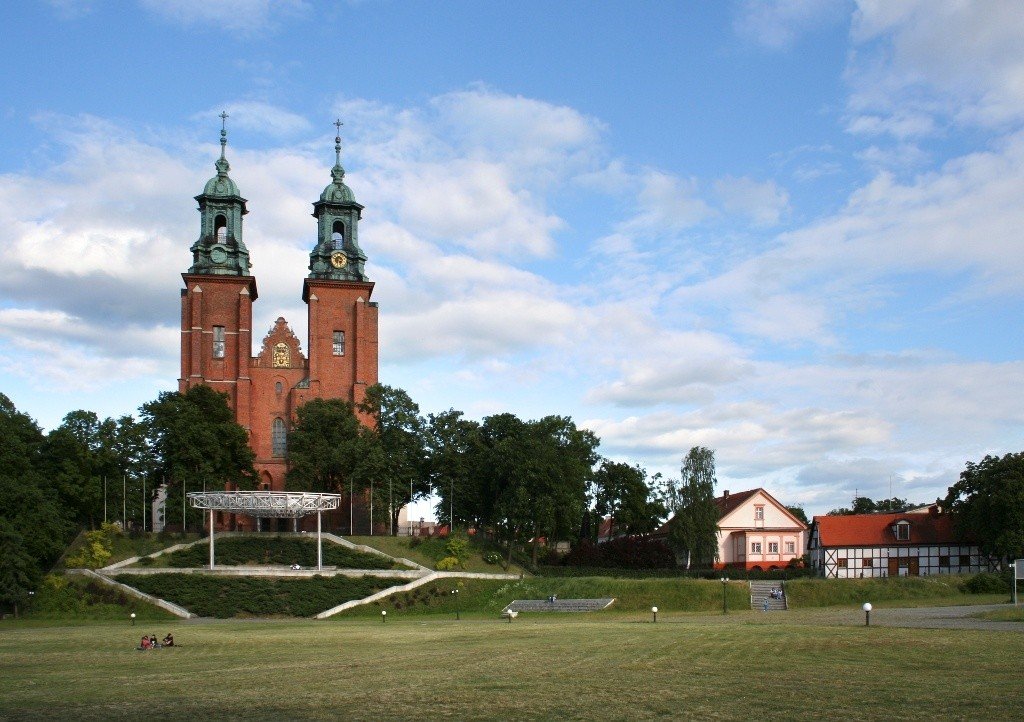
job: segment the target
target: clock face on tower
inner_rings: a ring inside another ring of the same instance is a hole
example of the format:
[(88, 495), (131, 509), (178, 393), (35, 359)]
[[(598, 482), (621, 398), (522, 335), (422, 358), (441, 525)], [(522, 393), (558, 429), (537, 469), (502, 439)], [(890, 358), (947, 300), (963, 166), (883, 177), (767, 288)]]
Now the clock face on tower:
[(344, 268), (347, 264), (347, 257), (342, 251), (334, 251), (330, 257), (330, 261), (333, 267), (339, 269)]
[(213, 262), (219, 264), (224, 263), (227, 259), (228, 255), (226, 249), (219, 245), (213, 247), (210, 252), (210, 257)]

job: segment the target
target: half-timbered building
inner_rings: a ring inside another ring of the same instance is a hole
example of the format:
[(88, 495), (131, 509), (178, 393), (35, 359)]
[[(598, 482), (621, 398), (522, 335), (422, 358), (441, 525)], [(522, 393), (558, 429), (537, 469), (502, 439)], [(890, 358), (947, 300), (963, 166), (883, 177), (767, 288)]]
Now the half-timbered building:
[(952, 518), (936, 504), (905, 512), (894, 513), (817, 516), (813, 519), (808, 546), (812, 567), (822, 576), (834, 578), (865, 578), (946, 574), (975, 573), (990, 569), (989, 561), (975, 545), (957, 538)]

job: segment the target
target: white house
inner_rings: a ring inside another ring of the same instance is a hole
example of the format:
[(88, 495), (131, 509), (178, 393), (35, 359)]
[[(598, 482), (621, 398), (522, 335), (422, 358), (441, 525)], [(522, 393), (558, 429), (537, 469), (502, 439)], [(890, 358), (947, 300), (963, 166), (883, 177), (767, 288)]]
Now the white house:
[[(733, 494), (727, 491), (714, 500), (719, 512), (718, 531), (718, 560), (715, 568), (734, 567), (762, 570), (780, 569), (801, 558), (806, 550), (808, 527), (762, 487)], [(663, 536), (667, 534), (670, 520), (654, 534)]]

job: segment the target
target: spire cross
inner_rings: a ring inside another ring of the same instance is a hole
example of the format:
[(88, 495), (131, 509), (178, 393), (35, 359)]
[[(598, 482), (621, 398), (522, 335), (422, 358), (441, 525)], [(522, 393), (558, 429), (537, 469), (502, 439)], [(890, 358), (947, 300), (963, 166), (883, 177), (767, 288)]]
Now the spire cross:
[(333, 123), (337, 130), (337, 134), (335, 139), (336, 161), (336, 165), (340, 167), (340, 155), (341, 145), (340, 132), (340, 128), (343, 124), (340, 118)]
[(222, 113), (218, 115), (222, 120), (222, 126), (220, 143), (221, 145), (221, 159), (224, 159), (225, 155), (226, 137), (226, 119), (229, 117), (226, 111), (222, 111)]

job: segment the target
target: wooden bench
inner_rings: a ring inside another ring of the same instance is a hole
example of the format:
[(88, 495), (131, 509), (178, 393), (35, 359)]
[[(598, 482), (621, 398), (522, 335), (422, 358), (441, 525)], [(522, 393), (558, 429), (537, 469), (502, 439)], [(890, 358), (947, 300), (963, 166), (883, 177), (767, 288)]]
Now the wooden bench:
[(502, 612), (501, 616), (508, 619), (509, 623), (518, 616), (519, 612), (512, 610), (507, 610)]

